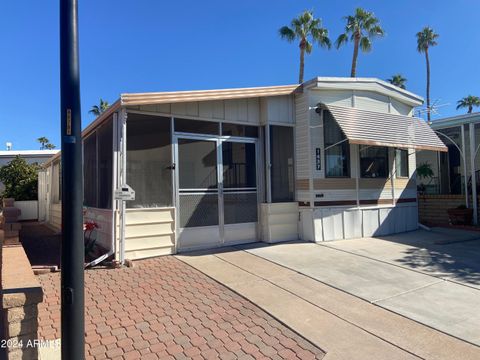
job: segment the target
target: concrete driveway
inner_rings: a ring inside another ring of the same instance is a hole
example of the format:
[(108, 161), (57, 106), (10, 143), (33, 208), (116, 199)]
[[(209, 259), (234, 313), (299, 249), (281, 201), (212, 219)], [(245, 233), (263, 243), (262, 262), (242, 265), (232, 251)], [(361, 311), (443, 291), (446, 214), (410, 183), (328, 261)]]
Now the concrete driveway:
[(478, 310), (480, 303), (480, 269), (475, 259), (480, 259), (478, 234), (439, 229), (432, 232), (419, 231), (383, 238), (369, 238), (328, 242), (320, 244), (295, 242), (272, 245), (260, 243), (221, 249), (217, 251), (188, 253), (177, 257), (250, 300), (327, 352), (326, 359), (473, 359), (480, 359), (480, 317)]
[(473, 233), (443, 229), (435, 229), (431, 232), (418, 231), (381, 238), (368, 238), (327, 242), (319, 244), (293, 243), (274, 246), (250, 247), (246, 251), (291, 269), (365, 300), (441, 331), (480, 346), (480, 258), (480, 239), (480, 233)]

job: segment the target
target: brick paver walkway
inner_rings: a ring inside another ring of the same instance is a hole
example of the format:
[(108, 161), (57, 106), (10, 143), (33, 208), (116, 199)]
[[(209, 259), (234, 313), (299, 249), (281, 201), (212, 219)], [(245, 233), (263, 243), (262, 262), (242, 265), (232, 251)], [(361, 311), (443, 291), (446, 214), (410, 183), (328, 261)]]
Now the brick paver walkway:
[[(237, 359), (318, 359), (323, 357), (323, 352), (274, 319), (256, 306), (203, 274), (173, 257), (162, 257), (135, 262), (135, 267), (118, 270), (104, 269), (94, 269), (86, 272), (86, 353), (88, 359)], [(40, 327), (39, 339), (55, 339), (60, 337), (60, 306), (59, 297), (60, 273), (52, 273), (38, 276), (46, 294), (39, 310)]]

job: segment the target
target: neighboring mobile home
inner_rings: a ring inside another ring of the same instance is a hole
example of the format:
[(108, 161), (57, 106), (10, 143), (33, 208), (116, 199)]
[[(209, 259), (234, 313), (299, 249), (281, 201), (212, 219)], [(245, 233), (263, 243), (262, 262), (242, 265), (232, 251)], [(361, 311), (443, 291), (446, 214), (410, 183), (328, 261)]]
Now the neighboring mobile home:
[[(18, 156), (23, 159), (29, 164), (36, 163), (40, 165), (46, 162), (56, 154), (60, 151), (58, 150), (5, 150), (0, 152), (0, 167), (4, 166), (8, 164)], [(0, 193), (4, 190), (4, 186), (0, 181)]]
[[(301, 85), (198, 91), (125, 94), (83, 131), (84, 147), (84, 178), (86, 217), (100, 223), (99, 242), (121, 259), (124, 245), (125, 258), (134, 259), (203, 248), (209, 248), (256, 241), (274, 242), (299, 239), (319, 241), (396, 233), (417, 229), (417, 205), (415, 175), (415, 150), (443, 151), (447, 149), (424, 121), (412, 117), (412, 109), (422, 103), (422, 98), (378, 79), (370, 78), (315, 78)], [(49, 204), (50, 222), (60, 227), (59, 156), (45, 168), (52, 185)], [(114, 190), (126, 183), (136, 191), (135, 200), (126, 202), (126, 210), (114, 197)]]
[[(0, 151), (0, 168), (8, 164), (18, 156), (23, 159), (29, 164), (35, 164), (41, 165), (45, 163), (60, 151), (58, 150), (7, 150), (3, 151)], [(39, 209), (37, 200), (29, 200), (27, 201), (16, 201), (15, 206), (21, 210), (21, 214), (19, 218), (20, 221), (29, 220), (38, 220), (43, 221), (45, 218), (45, 212), (41, 212), (46, 209), (44, 205)], [(0, 181), (0, 196), (5, 189), (4, 184)], [(38, 196), (40, 197), (44, 192), (41, 191), (44, 189), (38, 188)], [(46, 179), (42, 179), (42, 184), (46, 187)], [(45, 199), (44, 197), (42, 204), (45, 204)]]
[(433, 178), (417, 178), (417, 184), (423, 187), (427, 195), (464, 195), (459, 197), (466, 206), (474, 208), (474, 222), (477, 222), (478, 214), (478, 192), (480, 188), (480, 158), (478, 154), (480, 146), (480, 113), (472, 113), (435, 120), (431, 123), (431, 127), (444, 142), (448, 149), (448, 153), (425, 151), (419, 152), (417, 156), (417, 165), (428, 163), (433, 171)]

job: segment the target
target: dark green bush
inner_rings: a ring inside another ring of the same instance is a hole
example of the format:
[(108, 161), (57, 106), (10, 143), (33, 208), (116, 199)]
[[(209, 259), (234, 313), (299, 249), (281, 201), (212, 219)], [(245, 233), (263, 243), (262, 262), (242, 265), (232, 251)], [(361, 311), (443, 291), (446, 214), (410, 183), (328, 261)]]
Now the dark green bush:
[(18, 201), (37, 200), (38, 194), (38, 175), (39, 165), (35, 163), (33, 164), (28, 164), (25, 159), (20, 158), (18, 155), (16, 158), (6, 165), (0, 168), (0, 181), (4, 184), (5, 188), (3, 192), (0, 195), (1, 198), (13, 198)]

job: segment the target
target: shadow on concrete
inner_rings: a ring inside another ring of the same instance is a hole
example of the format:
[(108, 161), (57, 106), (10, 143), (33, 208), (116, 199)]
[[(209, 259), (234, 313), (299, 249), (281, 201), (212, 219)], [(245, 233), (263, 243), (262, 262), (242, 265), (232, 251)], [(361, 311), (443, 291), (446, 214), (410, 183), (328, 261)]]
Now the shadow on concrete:
[(474, 233), (458, 230), (433, 228), (432, 231), (419, 231), (382, 237), (379, 237), (379, 239), (406, 245), (400, 256), (396, 257), (394, 261), (396, 264), (437, 276), (445, 277), (452, 280), (476, 286), (480, 286), (480, 241), (478, 232)]
[(22, 244), (29, 260), (32, 266), (56, 266), (60, 267), (61, 251), (61, 235), (44, 224), (31, 222), (33, 223), (23, 223), (20, 233), (20, 241)]

